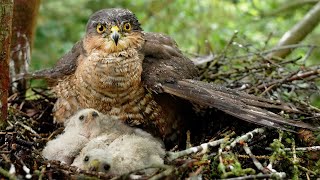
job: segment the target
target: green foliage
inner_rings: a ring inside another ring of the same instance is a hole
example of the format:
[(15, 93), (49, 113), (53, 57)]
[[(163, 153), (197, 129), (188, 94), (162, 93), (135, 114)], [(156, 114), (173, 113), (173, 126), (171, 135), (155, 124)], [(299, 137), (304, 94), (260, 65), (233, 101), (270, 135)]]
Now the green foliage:
[[(84, 35), (86, 23), (90, 15), (97, 10), (104, 8), (119, 7), (127, 8), (133, 11), (138, 17), (145, 31), (163, 32), (172, 36), (178, 43), (183, 51), (191, 53), (207, 53), (206, 45), (205, 41), (209, 43), (215, 52), (219, 52), (225, 45), (236, 29), (248, 38), (248, 42), (255, 42), (255, 47), (263, 45), (270, 33), (274, 34), (270, 40), (270, 48), (274, 45), (284, 33), (303, 17), (312, 4), (307, 4), (296, 9), (291, 9), (272, 14), (277, 9), (292, 1), (286, 0), (275, 0), (263, 1), (255, 0), (251, 1), (241, 0), (225, 1), (213, 0), (193, 0), (189, 1), (185, 0), (176, 0), (153, 1), (139, 0), (135, 1), (123, 0), (113, 0), (108, 1), (102, 0), (71, 0), (67, 1), (59, 0), (44, 0), (41, 4), (31, 66), (33, 70), (50, 67)], [(320, 30), (318, 27), (306, 41), (306, 43), (319, 44), (320, 39), (315, 37), (319, 37)], [(314, 53), (313, 58), (319, 57), (319, 53)]]
[(218, 177), (223, 178), (236, 177), (240, 176), (256, 174), (256, 172), (254, 169), (250, 168), (243, 168), (242, 169), (241, 164), (234, 153), (230, 152), (224, 152), (219, 156), (218, 154), (217, 156), (213, 158), (213, 162), (211, 165), (212, 170), (210, 171), (212, 172), (211, 174), (212, 178), (216, 179)]
[[(140, 0), (135, 1), (123, 0), (71, 0), (67, 1), (57, 0), (44, 0), (41, 5), (38, 20), (35, 42), (32, 55), (31, 67), (31, 71), (52, 67), (63, 54), (70, 50), (74, 43), (82, 38), (85, 33), (85, 26), (90, 15), (99, 9), (115, 7), (119, 7), (128, 8), (136, 14), (140, 21), (144, 30), (154, 32), (162, 32), (170, 35), (176, 40), (182, 50), (188, 54), (208, 54), (210, 50), (214, 53), (220, 53), (233, 35), (236, 30), (241, 38), (236, 40), (242, 44), (233, 44), (238, 52), (233, 54), (241, 55), (267, 48), (272, 48), (278, 41), (281, 36), (303, 17), (306, 12), (314, 5), (310, 3), (301, 6), (278, 12), (277, 9), (287, 6), (291, 1), (287, 0), (273, 0), (265, 1), (253, 0), (249, 1), (245, 0), (222, 1), (216, 0), (175, 0), (154, 1)], [(320, 29), (319, 27), (302, 43), (307, 44), (320, 44)], [(226, 72), (231, 68), (245, 68), (252, 63), (249, 59), (246, 64), (235, 58), (230, 65), (224, 67)], [(310, 64), (319, 63), (320, 51), (314, 51), (304, 64)], [(299, 56), (305, 56), (307, 49), (297, 49), (288, 59), (294, 59)], [(311, 103), (317, 107), (320, 107), (319, 94), (314, 93), (311, 98)], [(36, 81), (32, 85), (43, 86), (46, 84)], [(292, 72), (296, 71), (298, 66), (293, 66)], [(286, 92), (290, 98), (293, 92)], [(270, 79), (274, 75), (270, 74)]]

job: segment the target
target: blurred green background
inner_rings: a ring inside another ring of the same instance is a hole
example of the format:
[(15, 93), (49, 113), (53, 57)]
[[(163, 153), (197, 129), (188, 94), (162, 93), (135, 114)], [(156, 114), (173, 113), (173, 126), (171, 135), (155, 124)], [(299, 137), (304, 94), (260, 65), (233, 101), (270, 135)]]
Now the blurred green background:
[[(142, 25), (143, 31), (156, 32), (162, 32), (167, 34), (174, 38), (182, 50), (188, 55), (194, 55), (209, 54), (208, 49), (218, 54), (222, 52), (224, 48), (233, 35), (235, 31), (239, 31), (238, 36), (235, 40), (238, 44), (233, 45), (234, 56), (244, 55), (250, 52), (256, 52), (271, 48), (275, 46), (283, 34), (294, 26), (319, 0), (204, 0), (100, 0), (42, 0), (38, 17), (36, 33), (32, 55), (31, 67), (31, 71), (52, 67), (63, 54), (70, 50), (75, 42), (81, 39), (85, 33), (85, 26), (90, 15), (96, 11), (105, 8), (120, 7), (129, 9), (136, 14)], [(320, 45), (320, 25), (301, 43), (305, 44)], [(301, 66), (320, 64), (320, 53), (319, 48), (316, 48), (306, 62), (300, 62)], [(300, 56), (306, 56), (308, 49), (299, 48), (286, 59), (294, 59)], [(311, 96), (315, 105), (320, 106), (320, 97), (319, 93), (307, 93), (302, 96)], [(36, 87), (40, 87), (46, 85), (41, 81), (36, 81), (31, 84)], [(292, 67), (292, 72), (300, 68), (299, 66)], [(317, 86), (320, 87), (320, 82), (316, 82)], [(240, 66), (247, 66), (241, 63)], [(236, 66), (237, 61), (233, 61)]]
[[(119, 7), (128, 8), (136, 14), (140, 21), (145, 31), (162, 32), (168, 34), (173, 37), (184, 52), (192, 54), (208, 54), (206, 46), (210, 45), (214, 53), (219, 53), (230, 39), (235, 31), (239, 31), (245, 41), (252, 43), (254, 47), (258, 48), (262, 47), (271, 33), (273, 33), (267, 47), (271, 48), (276, 44), (281, 36), (303, 17), (308, 10), (314, 5), (316, 1), (309, 1), (301, 5), (290, 7), (294, 3), (303, 1), (281, 0), (270, 0), (266, 1), (256, 0), (160, 0), (79, 0), (43, 0), (40, 7), (40, 12), (38, 17), (36, 34), (32, 56), (31, 70), (35, 70), (50, 67), (65, 53), (84, 35), (86, 23), (90, 15), (97, 10), (104, 8)], [(303, 43), (320, 45), (320, 27), (318, 27), (307, 38)], [(320, 52), (316, 50), (306, 63), (319, 63)], [(305, 55), (304, 51), (296, 51), (294, 55), (300, 54)]]

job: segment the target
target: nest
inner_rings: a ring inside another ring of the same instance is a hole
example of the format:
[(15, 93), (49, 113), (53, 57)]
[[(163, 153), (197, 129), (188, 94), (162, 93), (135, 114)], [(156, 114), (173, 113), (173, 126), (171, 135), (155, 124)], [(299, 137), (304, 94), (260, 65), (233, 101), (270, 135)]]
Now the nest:
[[(74, 167), (62, 164), (56, 161), (47, 161), (41, 156), (41, 152), (47, 142), (63, 131), (63, 127), (54, 123), (51, 114), (55, 99), (50, 90), (43, 88), (34, 88), (30, 88), (27, 97), (17, 93), (10, 96), (9, 101), (9, 116), (7, 129), (0, 131), (0, 139), (1, 143), (0, 150), (0, 175), (9, 179), (91, 179), (100, 178), (107, 179), (111, 178), (118, 179), (162, 179), (169, 178), (178, 179), (191, 178), (216, 179), (223, 178), (236, 179), (293, 178), (297, 177), (305, 179), (320, 176), (320, 148), (317, 139), (317, 133), (302, 129), (296, 129), (297, 133), (283, 131), (276, 129), (270, 129), (249, 124), (214, 109), (203, 112), (198, 112), (199, 123), (204, 124), (197, 135), (189, 134), (187, 142), (188, 148), (185, 150), (173, 149), (167, 153), (166, 166), (158, 167), (158, 172), (150, 176), (142, 175), (139, 170), (120, 176), (115, 176), (111, 174), (84, 171)], [(306, 48), (305, 57), (294, 57), (290, 59), (266, 59), (265, 55), (274, 50), (262, 50), (266, 47), (256, 48), (249, 44), (242, 43), (240, 38), (233, 37), (223, 51), (215, 55), (211, 54), (207, 56), (197, 56), (193, 58), (197, 64), (201, 73), (201, 80), (218, 84), (234, 89), (270, 99), (283, 101), (287, 103), (294, 109), (299, 110), (294, 112), (287, 112), (268, 109), (285, 117), (302, 120), (317, 125), (320, 121), (320, 109), (310, 104), (310, 95), (319, 94), (319, 85), (315, 82), (319, 80), (320, 67), (316, 66), (306, 67), (305, 62), (309, 57), (315, 47), (297, 45), (296, 48)], [(214, 121), (209, 117), (215, 117)]]

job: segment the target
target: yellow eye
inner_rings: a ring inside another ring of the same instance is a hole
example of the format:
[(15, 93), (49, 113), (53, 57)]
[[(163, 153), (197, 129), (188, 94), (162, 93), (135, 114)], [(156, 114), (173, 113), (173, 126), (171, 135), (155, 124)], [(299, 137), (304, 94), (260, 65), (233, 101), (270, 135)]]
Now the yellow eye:
[(106, 31), (106, 26), (99, 23), (96, 28), (96, 31), (100, 34)]
[(129, 31), (131, 30), (131, 24), (127, 22), (127, 23), (124, 24), (123, 29), (123, 30), (128, 32)]

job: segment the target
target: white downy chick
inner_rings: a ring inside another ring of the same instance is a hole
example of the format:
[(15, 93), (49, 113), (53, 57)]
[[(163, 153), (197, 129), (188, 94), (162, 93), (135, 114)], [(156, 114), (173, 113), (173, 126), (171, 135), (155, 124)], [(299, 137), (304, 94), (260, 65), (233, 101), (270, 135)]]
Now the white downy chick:
[[(74, 161), (73, 165), (77, 166), (82, 169), (86, 170), (90, 170), (104, 172), (108, 172), (112, 174), (119, 175), (131, 172), (132, 171), (145, 168), (154, 165), (163, 165), (164, 163), (165, 150), (164, 150), (163, 145), (159, 140), (154, 138), (149, 134), (141, 130), (138, 131), (144, 132), (142, 136), (134, 133), (132, 134), (124, 134), (120, 136), (110, 143), (111, 142), (104, 143), (103, 139), (107, 139), (110, 138), (110, 135), (106, 134), (100, 136), (95, 139), (100, 138), (100, 142), (99, 140), (89, 142), (87, 146), (83, 149), (78, 157)], [(144, 172), (147, 174), (153, 173), (155, 169), (146, 169)]]
[(100, 122), (99, 118), (101, 115), (99, 112), (93, 109), (84, 109), (79, 111), (73, 116), (67, 120), (66, 126), (63, 133), (47, 143), (46, 147), (43, 149), (42, 154), (46, 159), (51, 160), (57, 160), (70, 165), (75, 157), (78, 155), (81, 150), (89, 141), (91, 139), (99, 134), (101, 129), (100, 126)]

